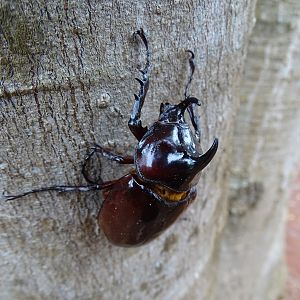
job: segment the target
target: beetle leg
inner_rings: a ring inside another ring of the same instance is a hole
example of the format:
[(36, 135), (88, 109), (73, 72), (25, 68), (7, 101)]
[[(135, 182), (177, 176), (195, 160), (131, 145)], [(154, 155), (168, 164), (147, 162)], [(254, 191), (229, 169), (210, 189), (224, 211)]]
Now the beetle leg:
[(44, 187), (36, 189), (33, 189), (29, 191), (20, 194), (14, 195), (4, 195), (5, 201), (10, 201), (32, 194), (43, 192), (55, 191), (62, 192), (87, 192), (95, 190), (102, 190), (106, 188), (108, 188), (114, 184), (118, 180), (113, 180), (115, 181), (108, 181), (100, 184), (96, 184), (81, 186), (69, 186), (65, 185), (63, 186), (56, 186)]
[(99, 153), (110, 160), (118, 162), (120, 164), (133, 164), (135, 159), (131, 156), (123, 156), (115, 154), (99, 145), (95, 144), (93, 144), (93, 146), (89, 149), (91, 149), (90, 153), (88, 153), (84, 160), (84, 162), (82, 166), (82, 174), (86, 181), (92, 184), (102, 183), (103, 181), (101, 177), (99, 178), (98, 182), (96, 182), (90, 178), (86, 170), (86, 166), (87, 164), (95, 153)]
[(192, 103), (187, 109), (188, 112), (193, 126), (195, 130), (195, 134), (198, 140), (199, 142), (201, 138), (200, 123), (200, 118), (197, 113), (196, 115), (195, 109), (197, 104)]
[(123, 156), (116, 154), (112, 153), (110, 150), (106, 149), (101, 146), (97, 144), (94, 144), (91, 148), (94, 152), (99, 153), (110, 160), (118, 162), (120, 164), (133, 164), (134, 162), (134, 158), (131, 156)]
[[(195, 104), (193, 104), (187, 108), (193, 126), (195, 130), (195, 133), (199, 141), (200, 141), (201, 134), (200, 131), (200, 119), (198, 115), (196, 114), (195, 109), (196, 108)], [(190, 50), (187, 50), (187, 52), (191, 54), (190, 58), (189, 59), (189, 63), (191, 71), (188, 81), (185, 88), (185, 92), (184, 95), (185, 99), (189, 98), (188, 91), (190, 87), (195, 69), (194, 57), (195, 57), (194, 53)]]
[(193, 77), (193, 76), (195, 69), (194, 57), (195, 57), (194, 53), (190, 50), (186, 50), (186, 52), (190, 53), (191, 55), (189, 59), (189, 64), (191, 71), (190, 75), (188, 79), (188, 81), (185, 88), (184, 98), (186, 99), (189, 98), (188, 93), (188, 91), (190, 87)]
[(140, 89), (138, 94), (134, 94), (135, 99), (128, 124), (129, 127), (134, 136), (139, 140), (142, 138), (147, 131), (147, 127), (143, 127), (140, 119), (141, 113), (142, 108), (144, 103), (149, 86), (150, 59), (150, 51), (148, 47), (148, 43), (142, 28), (134, 33), (139, 35), (143, 42), (145, 46), (147, 52), (147, 56), (146, 65), (144, 69), (139, 71), (142, 73), (142, 79), (136, 78), (136, 79), (140, 84)]
[[(82, 167), (81, 172), (84, 178), (88, 183), (93, 184), (97, 184), (97, 182), (91, 179), (88, 174), (86, 168), (87, 165), (93, 155), (94, 155), (95, 151), (95, 150), (91, 149), (93, 150), (89, 152), (84, 159), (84, 161)], [(100, 183), (104, 182), (102, 181), (104, 180), (100, 177), (97, 181)]]

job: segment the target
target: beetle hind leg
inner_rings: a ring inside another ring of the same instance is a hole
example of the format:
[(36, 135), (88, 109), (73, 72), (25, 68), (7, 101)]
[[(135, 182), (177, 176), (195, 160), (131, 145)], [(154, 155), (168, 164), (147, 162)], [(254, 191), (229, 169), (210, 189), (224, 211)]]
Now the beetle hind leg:
[(134, 136), (139, 140), (142, 138), (147, 131), (147, 127), (143, 127), (140, 119), (141, 115), (141, 111), (144, 103), (149, 86), (150, 61), (150, 51), (148, 46), (148, 42), (145, 36), (143, 29), (142, 28), (134, 33), (135, 35), (139, 35), (143, 42), (145, 46), (147, 53), (146, 64), (144, 69), (139, 71), (142, 73), (142, 79), (136, 78), (140, 85), (140, 89), (138, 94), (134, 94), (135, 100), (131, 112), (130, 118), (128, 124), (129, 127)]
[(58, 192), (87, 192), (97, 190), (102, 190), (106, 188), (108, 188), (113, 185), (116, 181), (109, 181), (99, 184), (95, 184), (79, 186), (74, 185), (74, 186), (63, 185), (59, 186), (53, 186), (45, 187), (29, 190), (29, 191), (14, 195), (4, 195), (4, 201), (6, 202), (21, 198), (31, 194), (35, 194), (43, 192), (57, 191)]

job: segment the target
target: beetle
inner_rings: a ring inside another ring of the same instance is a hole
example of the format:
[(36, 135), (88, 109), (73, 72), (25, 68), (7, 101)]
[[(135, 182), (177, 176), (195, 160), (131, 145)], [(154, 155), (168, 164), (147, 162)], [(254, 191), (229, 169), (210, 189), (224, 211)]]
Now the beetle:
[[(207, 166), (214, 156), (218, 147), (218, 139), (215, 137), (213, 144), (206, 153), (202, 153), (200, 145), (200, 136), (199, 119), (196, 114), (195, 105), (199, 105), (199, 99), (188, 96), (188, 90), (191, 84), (195, 68), (194, 59), (194, 54), (191, 50), (187, 50), (190, 56), (189, 63), (191, 73), (185, 88), (184, 99), (179, 104), (161, 103), (158, 120), (149, 128), (142, 126), (141, 113), (149, 86), (150, 62), (150, 52), (147, 39), (142, 28), (134, 33), (141, 38), (146, 49), (147, 57), (144, 69), (140, 70), (142, 79), (136, 78), (140, 86), (139, 93), (134, 95), (135, 99), (128, 124), (130, 130), (138, 141), (134, 156), (123, 156), (115, 154), (97, 144), (93, 145), (84, 160), (82, 173), (89, 185), (79, 186), (52, 186), (35, 189), (16, 195), (6, 195), (6, 201), (12, 200), (23, 197), (29, 194), (47, 191), (57, 191), (61, 192), (102, 190), (104, 200), (98, 215), (98, 221), (102, 230), (110, 242), (118, 246), (130, 247), (142, 245), (154, 239), (172, 224), (178, 217), (196, 198), (196, 186), (199, 180), (200, 172)], [(104, 182), (101, 178), (96, 182), (89, 177), (87, 170), (87, 164), (94, 154), (99, 154), (120, 164), (134, 164), (134, 169), (124, 176), (116, 180)], [(185, 120), (184, 115), (187, 110), (194, 130), (193, 131)]]

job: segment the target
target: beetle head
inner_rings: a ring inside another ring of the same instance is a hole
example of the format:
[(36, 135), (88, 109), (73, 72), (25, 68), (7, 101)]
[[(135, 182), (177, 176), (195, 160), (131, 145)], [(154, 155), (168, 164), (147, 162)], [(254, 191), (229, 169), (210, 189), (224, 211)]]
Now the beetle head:
[(159, 120), (160, 122), (173, 123), (185, 123), (184, 117), (184, 113), (187, 108), (194, 103), (198, 105), (199, 105), (199, 103), (198, 99), (193, 97), (189, 97), (184, 100), (178, 104), (177, 105), (173, 105), (169, 103), (161, 103), (160, 110)]

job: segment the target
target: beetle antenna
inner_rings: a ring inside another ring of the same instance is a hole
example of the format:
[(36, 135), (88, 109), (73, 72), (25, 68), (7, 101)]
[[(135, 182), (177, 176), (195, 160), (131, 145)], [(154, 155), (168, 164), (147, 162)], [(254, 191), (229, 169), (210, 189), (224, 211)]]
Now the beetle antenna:
[(195, 56), (193, 52), (194, 51), (188, 50), (185, 51), (191, 54), (191, 55), (189, 59), (189, 63), (191, 71), (190, 75), (188, 79), (188, 81), (185, 88), (184, 98), (187, 99), (188, 97), (188, 91), (190, 87), (193, 77), (194, 71), (195, 71), (195, 67), (194, 58)]

